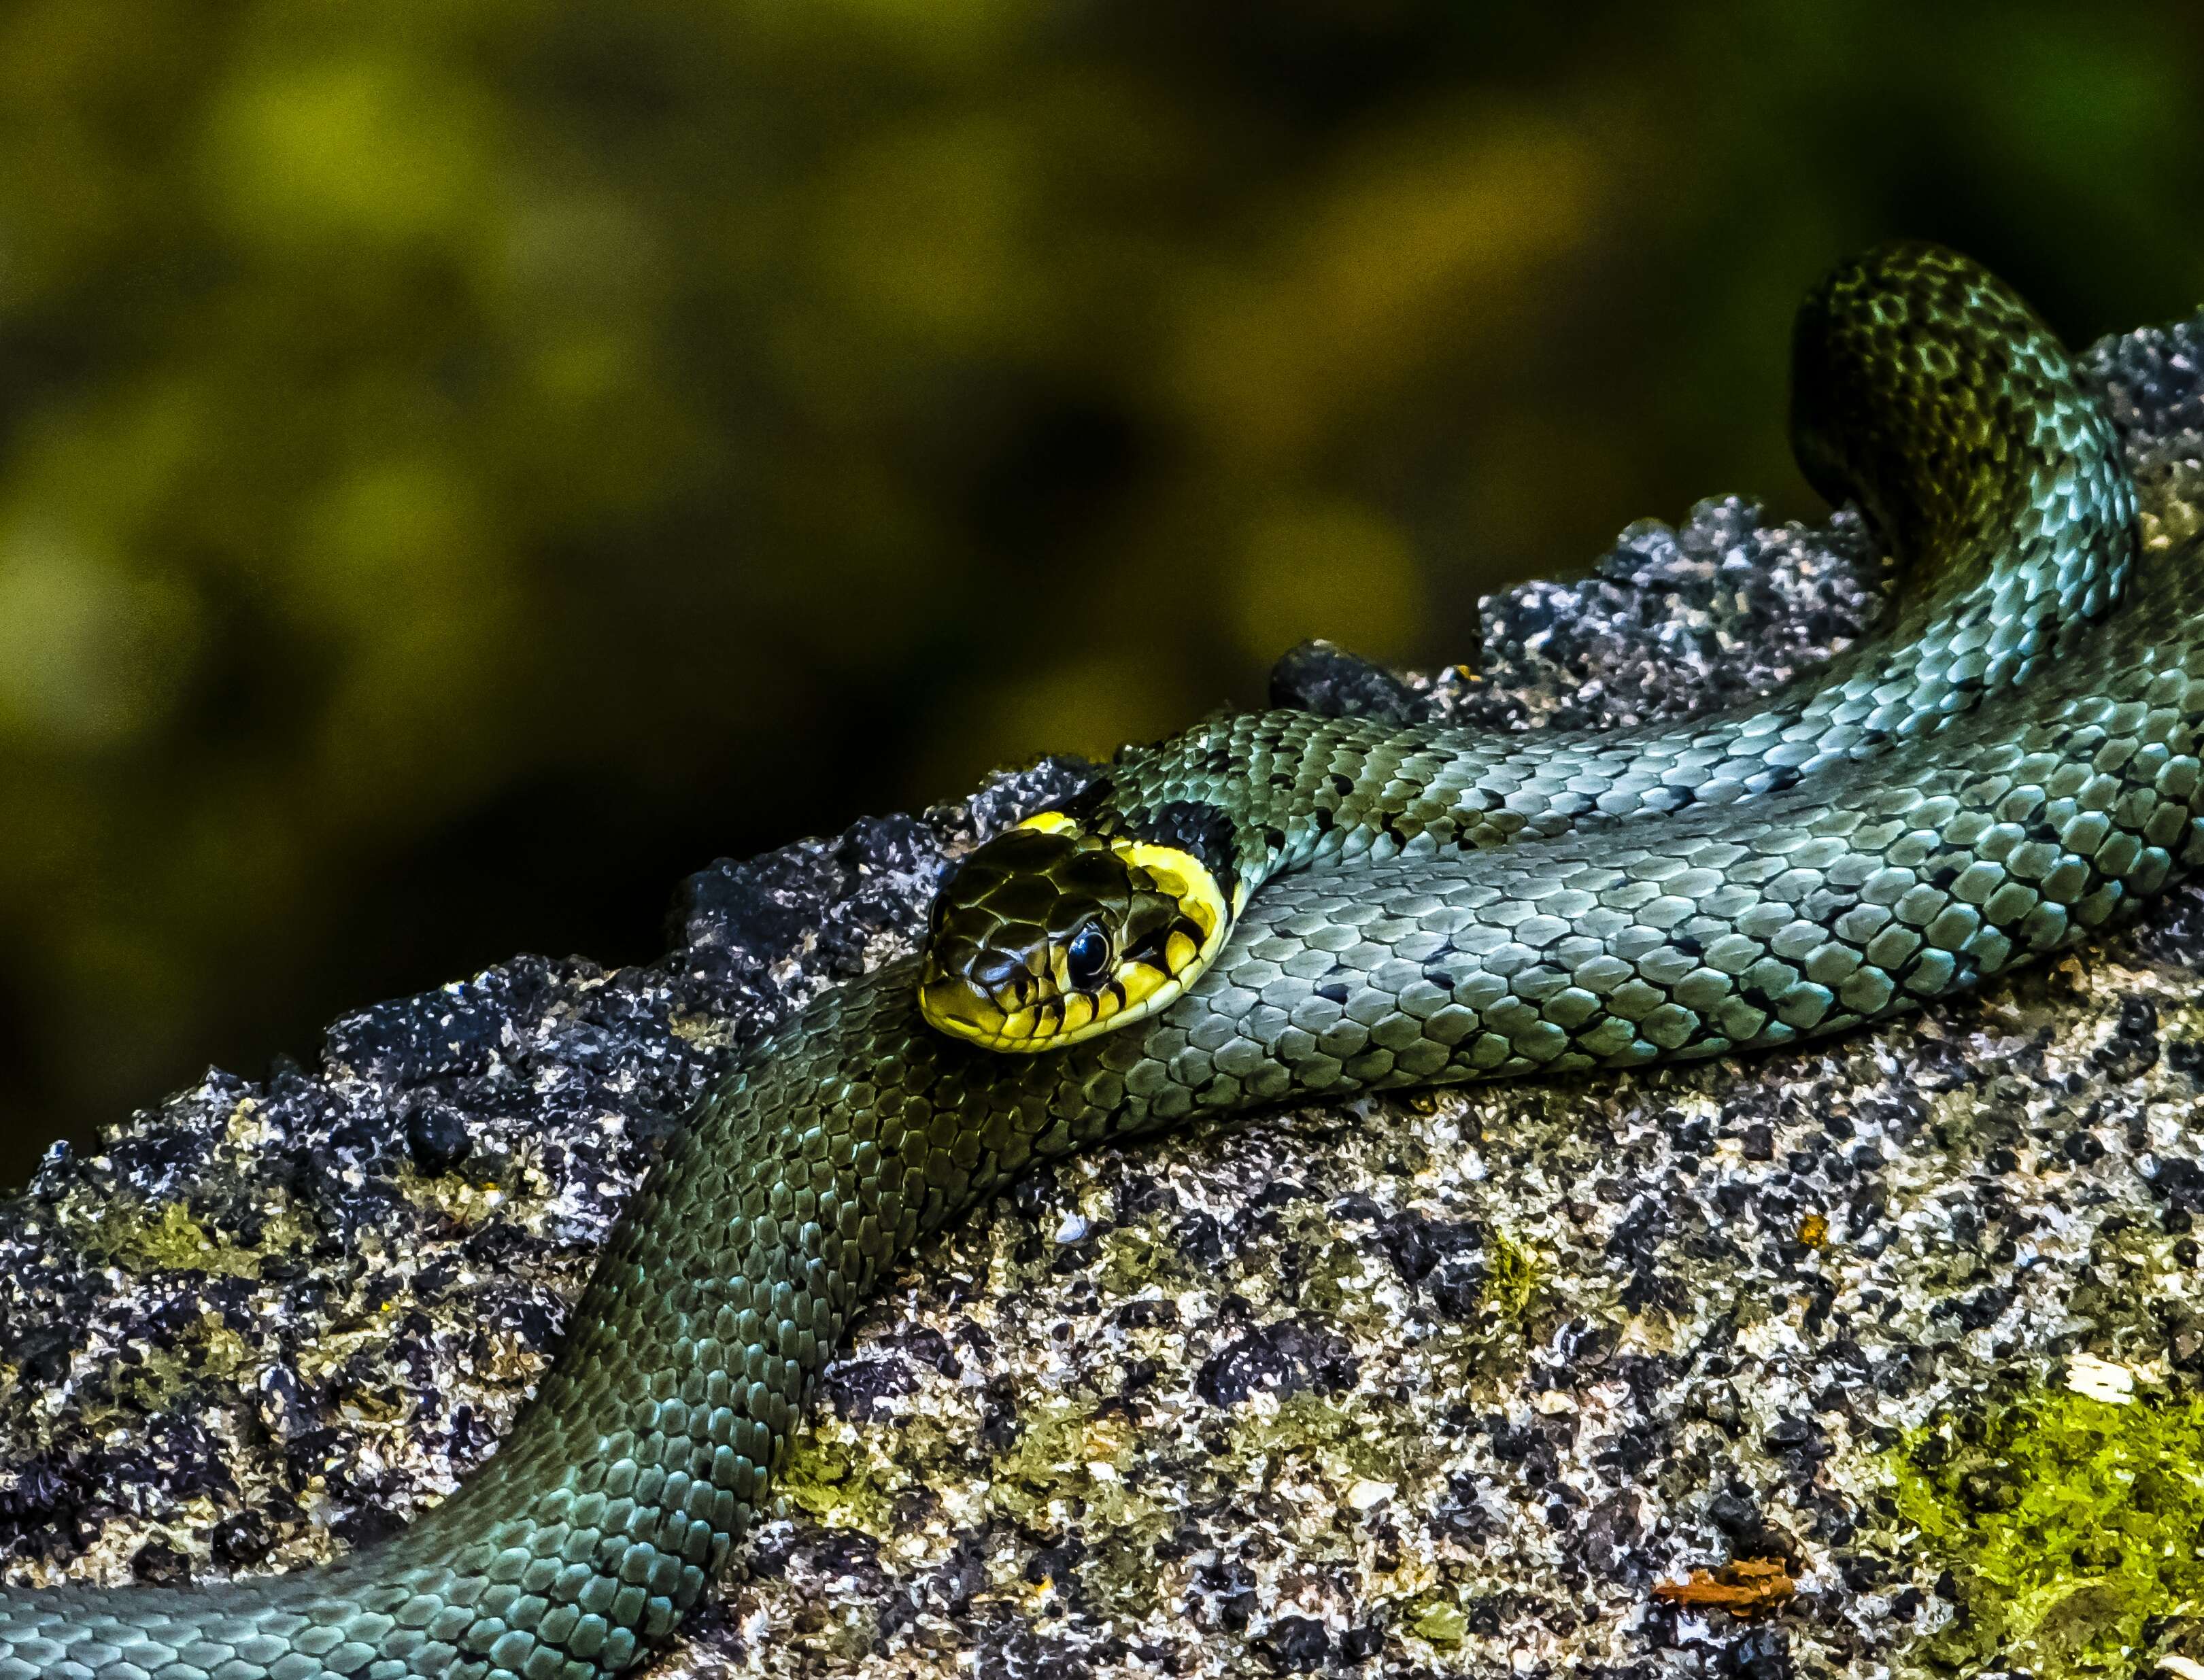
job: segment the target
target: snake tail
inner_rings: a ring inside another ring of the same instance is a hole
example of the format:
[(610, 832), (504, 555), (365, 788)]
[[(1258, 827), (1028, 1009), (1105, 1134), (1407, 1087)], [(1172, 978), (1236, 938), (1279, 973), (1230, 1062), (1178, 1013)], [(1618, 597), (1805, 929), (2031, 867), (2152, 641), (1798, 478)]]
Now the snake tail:
[(2136, 554), (2136, 498), (2112, 427), (2050, 331), (2013, 291), (1964, 257), (1928, 245), (1887, 245), (1835, 270), (1802, 306), (1793, 335), (1792, 433), (1802, 469), (1834, 502), (1857, 500), (1883, 531), (1900, 595), (1890, 628), (1781, 690), (1721, 711), (1621, 731), (1551, 731), (1518, 735), (1279, 709), (1207, 722), (1164, 742), (1123, 752), (1093, 787), (978, 849), (942, 891), (924, 949), (927, 1020), (943, 1030), (995, 1049), (1031, 1053), (1128, 1027), (1163, 1011), (1198, 979), (1224, 944), (1214, 907), (1236, 914), (1265, 882), (1300, 868), (1363, 865), (1478, 849), (1777, 795), (1831, 763), (1872, 756), (2031, 680), (2059, 641), (2101, 616), (2121, 595)]
[[(899, 961), (829, 992), (740, 1062), (701, 1105), (623, 1216), (572, 1316), (569, 1342), (499, 1451), (456, 1494), (407, 1529), (327, 1568), (196, 1587), (0, 1592), (0, 1680), (586, 1680), (628, 1671), (672, 1638), (762, 1508), (813, 1381), (854, 1313), (907, 1249), (1040, 1159), (1253, 1106), (1484, 1079), (1644, 1065), (1778, 1046), (1916, 1008), (2084, 937), (2204, 860), (2204, 574), (2195, 547), (2136, 564), (2131, 490), (2109, 429), (2047, 331), (1990, 276), (1947, 253), (1908, 245), (1849, 266), (1809, 306), (1808, 350), (1827, 360), (1802, 398), (1811, 470), (1837, 474), (1887, 522), (1920, 582), (1895, 632), (1751, 707), (1607, 736), (1492, 738), (1273, 713), (1226, 719), (1111, 767), (1106, 796), (1129, 810), (1200, 806), (1260, 832), (1267, 867), (1203, 972), (1152, 1013), (1045, 1054), (1006, 1054), (935, 1031), (920, 990), (925, 960)], [(1012, 870), (998, 880), (1005, 924), (1047, 914)], [(1196, 808), (1170, 831), (1195, 852), (1223, 837)]]

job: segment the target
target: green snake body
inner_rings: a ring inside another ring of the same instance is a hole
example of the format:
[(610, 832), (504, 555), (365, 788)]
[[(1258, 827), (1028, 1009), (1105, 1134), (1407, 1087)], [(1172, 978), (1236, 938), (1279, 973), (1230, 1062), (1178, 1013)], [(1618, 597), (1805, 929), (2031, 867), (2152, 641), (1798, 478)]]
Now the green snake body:
[(2047, 334), (1989, 277), (1945, 253), (1905, 246), (1869, 257), (1824, 287), (1802, 326), (1828, 378), (1801, 390), (1809, 470), (1856, 486), (1921, 583), (1895, 636), (1781, 697), (1711, 723), (1541, 742), (1322, 719), (1227, 720), (1115, 768), (1108, 796), (1128, 814), (1193, 800), (1229, 812), (1266, 880), (1206, 973), (1158, 1016), (1046, 1055), (1000, 1055), (946, 1038), (922, 1021), (909, 960), (830, 992), (753, 1055), (706, 1101), (626, 1213), (575, 1313), (570, 1343), (507, 1443), (459, 1494), (403, 1534), (327, 1569), (202, 1588), (0, 1594), (0, 1680), (305, 1680), (319, 1674), (570, 1679), (624, 1671), (672, 1635), (759, 1510), (813, 1375), (897, 1256), (1038, 1160), (1217, 1111), (1426, 1084), (1727, 1054), (1867, 1021), (1949, 993), (2074, 940), (2204, 857), (2204, 583), (2192, 551), (2133, 568), (2132, 496), (2110, 433)]
[(1188, 808), (1217, 816), (1225, 871), (1247, 887), (1314, 863), (1382, 861), (1406, 854), (1549, 837), (1618, 817), (1660, 814), (1778, 791), (1825, 766), (1934, 730), (1990, 693), (2027, 683), (2062, 628), (2096, 617), (2121, 593), (2134, 553), (2135, 498), (2110, 422), (2077, 387), (2064, 351), (2013, 293), (1964, 260), (1917, 246), (1891, 249), (1833, 275), (1802, 311), (1794, 340), (1793, 431), (1802, 465), (1833, 502), (1856, 495), (1874, 516), (1905, 576), (1896, 624), (1773, 695), (1726, 712), (1626, 730), (1509, 736), (1283, 711), (1229, 717), (1154, 747), (1127, 749), (1076, 805), (1087, 826), (1147, 836), (1185, 827)]

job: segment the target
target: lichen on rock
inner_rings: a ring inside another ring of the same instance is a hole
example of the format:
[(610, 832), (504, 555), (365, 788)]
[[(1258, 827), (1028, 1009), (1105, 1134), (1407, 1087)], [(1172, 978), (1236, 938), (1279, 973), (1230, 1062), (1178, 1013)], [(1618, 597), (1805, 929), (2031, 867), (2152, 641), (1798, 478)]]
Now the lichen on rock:
[(2152, 1624), (2204, 1618), (2204, 1393), (2168, 1393), (2163, 1379), (2118, 1399), (2057, 1390), (1985, 1394), (1911, 1433), (1893, 1455), (1899, 1517), (1955, 1570), (1963, 1615), (1934, 1645), (1932, 1655), (1955, 1673), (1973, 1673), (2001, 1659), (2050, 1680), (2131, 1671), (2151, 1642)]
[[(907, 1257), (832, 1365), (744, 1564), (657, 1673), (872, 1677), (1357, 1674), (1778, 1677), (2012, 1670), (2142, 1673), (2165, 1653), (2204, 1654), (2193, 1598), (2194, 1482), (2172, 1482), (2125, 1550), (2053, 1541), (2038, 1507), (2103, 1511), (2192, 1447), (2204, 1368), (2203, 1150), (2193, 1124), (2204, 1067), (2204, 893), (2182, 889), (2124, 934), (1909, 1022), (1731, 1064), (1313, 1106), (1093, 1152), (1047, 1168)], [(0, 1216), (0, 1540), (15, 1581), (174, 1579), (313, 1563), (379, 1536), (447, 1492), (487, 1454), (558, 1347), (566, 1313), (620, 1206), (696, 1094), (807, 996), (910, 948), (942, 868), (980, 838), (1079, 784), (1085, 766), (1051, 760), (952, 805), (704, 871), (681, 888), (670, 955), (629, 970), (530, 957), (337, 1021), (314, 1068), (208, 1079), (116, 1128), (95, 1155), (56, 1151)], [(1737, 499), (1702, 503), (1682, 528), (1634, 525), (1585, 579), (1493, 597), (1468, 668), (1374, 677), (1335, 650), (1298, 655), (1279, 690), (1307, 704), (1393, 707), (1502, 728), (1616, 724), (1724, 701), (1783, 680), (1874, 620), (1875, 559), (1857, 519), (1772, 529)], [(2088, 358), (2127, 438), (2160, 547), (2184, 529), (2204, 475), (2204, 322), (2108, 341)], [(1656, 1599), (1655, 1585), (1742, 1559), (1777, 1565), (1797, 1590), (1759, 1618)], [(2059, 1387), (2075, 1355), (2141, 1375), (2125, 1406)]]

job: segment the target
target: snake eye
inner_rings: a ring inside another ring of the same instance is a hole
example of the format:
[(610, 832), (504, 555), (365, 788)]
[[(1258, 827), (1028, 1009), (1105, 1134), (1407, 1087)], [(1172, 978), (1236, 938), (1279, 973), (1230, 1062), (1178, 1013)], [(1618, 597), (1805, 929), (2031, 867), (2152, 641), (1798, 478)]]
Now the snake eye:
[(1066, 973), (1072, 985), (1082, 990), (1091, 989), (1105, 973), (1111, 960), (1110, 940), (1099, 925), (1090, 922), (1082, 926), (1070, 941), (1065, 954)]

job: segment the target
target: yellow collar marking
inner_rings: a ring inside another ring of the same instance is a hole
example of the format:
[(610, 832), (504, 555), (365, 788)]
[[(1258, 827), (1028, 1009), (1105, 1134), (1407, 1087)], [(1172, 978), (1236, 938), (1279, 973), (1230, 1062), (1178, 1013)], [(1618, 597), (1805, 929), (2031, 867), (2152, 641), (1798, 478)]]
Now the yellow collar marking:
[[(1065, 1046), (1152, 1015), (1176, 1001), (1215, 959), (1249, 894), (1241, 883), (1229, 905), (1214, 876), (1196, 857), (1183, 849), (1125, 837), (1099, 837), (1121, 861), (1146, 875), (1158, 891), (1174, 901), (1181, 914), (1200, 935), (1198, 946), (1178, 932), (1166, 942), (1164, 955), (1172, 972), (1164, 975), (1145, 962), (1119, 962), (1111, 980), (1092, 995), (1075, 991), (1061, 968), (1052, 977), (1059, 991), (1055, 1003), (1010, 1012), (992, 1034), (961, 1026), (957, 1030), (990, 1048), (1028, 1052)], [(1042, 812), (1018, 825), (1044, 833), (1078, 828), (1075, 819), (1061, 812)]]

